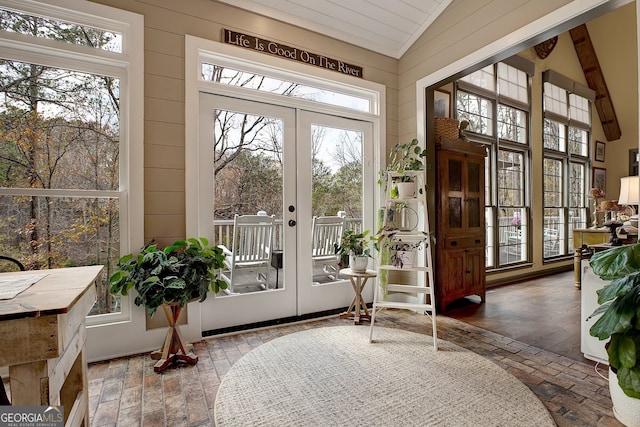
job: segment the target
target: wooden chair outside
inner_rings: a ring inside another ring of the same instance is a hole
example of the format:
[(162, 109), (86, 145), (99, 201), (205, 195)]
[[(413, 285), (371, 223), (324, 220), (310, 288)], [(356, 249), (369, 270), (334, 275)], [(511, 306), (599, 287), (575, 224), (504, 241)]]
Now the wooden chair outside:
[(271, 264), (271, 254), (274, 223), (274, 216), (260, 215), (236, 215), (234, 219), (233, 237), (230, 249), (221, 244), (225, 257), (225, 268), (221, 273), (221, 277), (228, 285), (228, 291), (237, 294), (241, 287), (257, 286), (263, 289), (268, 289), (268, 275)]
[(333, 280), (337, 278), (339, 270), (339, 257), (335, 252), (335, 244), (339, 244), (341, 239), (345, 223), (345, 217), (341, 216), (314, 216), (312, 223), (312, 262), (315, 275), (315, 268), (322, 267), (322, 274)]

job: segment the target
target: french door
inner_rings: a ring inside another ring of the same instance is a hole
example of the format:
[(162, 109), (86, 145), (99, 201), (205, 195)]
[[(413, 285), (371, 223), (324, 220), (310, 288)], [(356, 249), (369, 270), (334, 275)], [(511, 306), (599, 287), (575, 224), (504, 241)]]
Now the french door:
[[(241, 284), (233, 286), (233, 290), (207, 299), (202, 305), (202, 331), (209, 331), (335, 309), (348, 306), (353, 298), (353, 290), (348, 281), (340, 277), (339, 271), (329, 274), (312, 262), (311, 235), (313, 216), (341, 215), (345, 217), (345, 223), (360, 230), (373, 228), (373, 193), (376, 180), (372, 164), (372, 123), (231, 97), (201, 93), (198, 147), (201, 195), (199, 202), (211, 215), (199, 225), (203, 235), (210, 235), (204, 227), (213, 227), (214, 242), (231, 248), (234, 215), (274, 215), (275, 223), (271, 248), (272, 258), (265, 279), (252, 271), (239, 271), (236, 277)], [(365, 298), (372, 300), (372, 288), (365, 291)]]

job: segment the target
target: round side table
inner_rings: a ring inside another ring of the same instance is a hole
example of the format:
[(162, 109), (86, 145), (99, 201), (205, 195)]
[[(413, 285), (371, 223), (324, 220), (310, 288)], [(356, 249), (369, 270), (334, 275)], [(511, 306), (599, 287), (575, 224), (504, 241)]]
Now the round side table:
[(369, 278), (373, 278), (377, 276), (376, 270), (367, 270), (363, 272), (354, 271), (349, 268), (339, 270), (340, 275), (343, 276), (349, 277), (351, 283), (355, 294), (353, 301), (346, 312), (340, 314), (340, 318), (349, 318), (353, 317), (355, 324), (361, 324), (361, 318), (370, 321), (371, 317), (361, 294)]

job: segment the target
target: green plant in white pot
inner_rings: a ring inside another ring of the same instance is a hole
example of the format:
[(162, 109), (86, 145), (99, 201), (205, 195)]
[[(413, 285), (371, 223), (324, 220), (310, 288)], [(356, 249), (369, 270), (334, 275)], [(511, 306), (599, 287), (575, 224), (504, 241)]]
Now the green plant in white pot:
[(339, 256), (348, 256), (348, 265), (353, 271), (362, 272), (366, 271), (369, 259), (371, 256), (371, 251), (369, 245), (371, 240), (367, 237), (371, 230), (365, 230), (357, 234), (352, 228), (347, 230), (344, 230), (339, 244), (338, 243), (334, 244), (335, 253)]
[(602, 279), (611, 282), (597, 291), (599, 307), (590, 317), (602, 315), (590, 328), (590, 334), (602, 340), (610, 339), (606, 346), (610, 370), (609, 384), (616, 418), (628, 425), (640, 425), (640, 244), (618, 247), (597, 253), (590, 259), (590, 265), (594, 273)]
[[(414, 182), (413, 176), (409, 175), (405, 175), (405, 171), (415, 171), (424, 170), (425, 166), (423, 160), (427, 154), (426, 149), (421, 148), (417, 139), (414, 139), (407, 143), (398, 143), (390, 150), (389, 161), (385, 169), (380, 171), (379, 184), (386, 186), (388, 175), (391, 171), (400, 175), (396, 181), (395, 186), (392, 190), (392, 194), (395, 198), (399, 196), (399, 186)], [(407, 193), (401, 196), (410, 197), (409, 194), (415, 191), (415, 183)], [(422, 188), (417, 190), (421, 192)]]

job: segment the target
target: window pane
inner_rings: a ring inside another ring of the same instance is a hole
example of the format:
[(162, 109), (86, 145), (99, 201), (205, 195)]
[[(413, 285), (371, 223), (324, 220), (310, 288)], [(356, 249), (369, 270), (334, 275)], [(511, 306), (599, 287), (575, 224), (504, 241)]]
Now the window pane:
[(82, 73), (15, 61), (0, 60), (0, 94), (4, 95), (0, 101), (0, 139), (4, 142), (0, 147), (0, 186), (11, 188), (74, 189), (95, 190), (117, 190), (119, 186), (119, 80), (109, 77)]
[(544, 191), (544, 207), (563, 207), (562, 186), (563, 181), (562, 172), (562, 161), (554, 159), (544, 158), (544, 165), (543, 179)]
[(321, 89), (297, 83), (264, 76), (249, 72), (242, 71), (203, 62), (201, 72), (203, 80), (211, 81), (226, 85), (242, 87), (252, 90), (277, 94), (289, 97), (309, 100), (359, 111), (370, 112), (371, 104), (368, 99), (325, 89)]
[(527, 137), (528, 133), (526, 112), (503, 105), (498, 105), (498, 136), (503, 139), (521, 143), (527, 143)]
[(591, 118), (589, 104), (589, 100), (585, 98), (575, 94), (569, 94), (570, 106), (570, 119), (591, 125)]
[(569, 146), (569, 150), (570, 154), (578, 155), (583, 156), (588, 156), (588, 145), (589, 135), (586, 130), (569, 126), (568, 128)]
[(468, 131), (486, 135), (493, 135), (493, 110), (491, 101), (470, 93), (459, 91), (457, 93), (457, 108), (458, 118), (460, 121), (467, 120), (469, 123)]
[(524, 170), (523, 166), (524, 158), (523, 154), (502, 150), (498, 152), (498, 202), (500, 207), (511, 206), (522, 206), (524, 201)]
[(569, 168), (570, 172), (569, 187), (569, 208), (580, 207), (585, 207), (586, 189), (585, 181), (586, 183), (586, 168), (584, 164), (571, 162)]
[(545, 208), (544, 212), (543, 245), (543, 256), (545, 258), (563, 255), (565, 254), (564, 245), (564, 235), (563, 237), (564, 224), (563, 209), (553, 209)]
[(5, 31), (18, 33), (35, 37), (47, 39), (114, 52), (122, 53), (122, 35), (114, 32), (104, 31), (94, 27), (84, 26), (47, 17), (37, 16), (24, 13), (18, 13), (4, 8), (0, 8), (0, 29)]
[(473, 73), (461, 78), (460, 80), (467, 82), (475, 86), (492, 91), (495, 91), (494, 65), (490, 65), (486, 67)]
[(545, 111), (553, 112), (562, 116), (563, 117), (568, 117), (567, 104), (567, 94), (566, 90), (565, 90), (545, 81), (544, 86), (544, 107)]
[(525, 72), (504, 63), (498, 63), (498, 93), (502, 96), (510, 98), (527, 104), (529, 103), (528, 88), (528, 78)]
[(107, 279), (113, 272), (119, 256), (119, 199), (111, 198), (33, 197), (25, 196), (0, 196), (0, 253), (13, 257), (21, 261), (27, 269), (47, 269), (91, 265), (105, 265), (103, 277), (97, 284), (98, 298), (91, 314), (111, 313), (119, 310), (119, 299), (109, 295)]
[(497, 245), (495, 239), (495, 230), (496, 226), (492, 206), (485, 206), (485, 224), (487, 229), (486, 236), (486, 248), (485, 252), (486, 258), (486, 268), (494, 268), (498, 266), (495, 259), (495, 251)]
[(543, 133), (544, 141), (544, 148), (557, 151), (564, 152), (566, 151), (566, 138), (565, 125), (545, 118), (544, 123), (544, 129)]
[[(214, 211), (214, 220), (218, 226), (221, 220), (232, 220), (235, 215), (254, 215), (259, 211), (265, 211), (268, 215), (279, 214), (282, 210), (282, 160), (283, 156), (282, 143), (282, 136), (285, 124), (281, 118), (255, 115), (225, 110), (216, 110), (215, 115), (214, 140), (214, 174), (212, 178), (215, 184)], [(220, 236), (216, 236), (216, 242), (230, 246), (231, 242), (226, 241)], [(249, 181), (253, 185), (246, 185)]]
[(527, 240), (528, 236), (527, 211), (525, 208), (500, 208), (499, 217), (500, 264), (501, 266), (519, 262), (526, 261), (528, 257), (528, 244)]
[(573, 229), (582, 229), (587, 228), (587, 208), (575, 208), (573, 209), (569, 209), (569, 236), (568, 248), (574, 248), (575, 246), (573, 242)]

